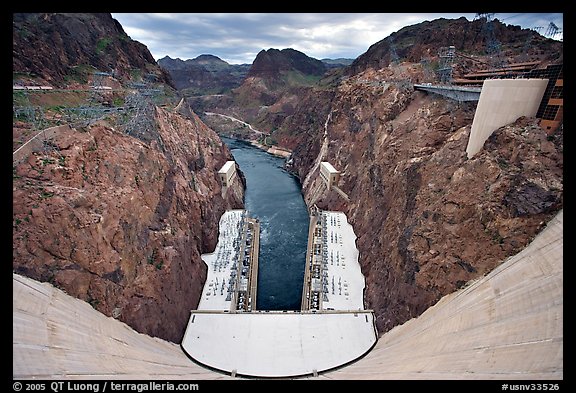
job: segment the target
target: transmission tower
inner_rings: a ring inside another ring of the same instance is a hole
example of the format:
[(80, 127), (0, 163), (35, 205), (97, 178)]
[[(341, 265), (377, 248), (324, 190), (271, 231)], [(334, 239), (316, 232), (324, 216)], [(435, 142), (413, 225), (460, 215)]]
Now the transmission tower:
[(52, 153), (56, 155), (61, 159), (63, 158), (58, 147), (48, 135), (46, 129), (49, 125), (46, 118), (42, 106), (34, 106), (30, 101), (29, 92), (25, 90), (21, 91), (23, 98), (20, 105), (13, 104), (13, 115), (15, 119), (23, 120), (29, 124), (32, 131), (38, 131), (32, 138), (41, 143), (41, 146), (39, 150), (45, 155), (52, 155)]
[(105, 78), (110, 76), (113, 74), (106, 72), (94, 71), (92, 77), (92, 82), (89, 87), (90, 91), (85, 104), (77, 107), (67, 108), (68, 122), (80, 126), (86, 126), (91, 124), (102, 116), (103, 113), (110, 110), (102, 105), (104, 97), (104, 93), (107, 89), (104, 83)]
[(426, 56), (422, 56), (420, 62), (422, 68), (424, 80), (429, 82), (433, 80), (435, 75), (433, 70), (432, 69), (432, 61), (431, 57)]
[(545, 35), (547, 37), (554, 39), (555, 36), (561, 33), (561, 31), (555, 23), (551, 22), (550, 22), (547, 28)]
[(493, 67), (497, 69), (501, 69), (504, 65), (501, 56), (501, 44), (496, 38), (495, 34), (495, 30), (494, 13), (477, 13), (474, 20), (483, 20), (482, 31), (486, 47), (486, 53), (490, 58), (490, 62)]
[(390, 64), (397, 64), (399, 60), (399, 57), (397, 53), (396, 48), (394, 41), (394, 40), (390, 35), (390, 42), (389, 40), (390, 50)]
[(30, 101), (29, 92), (26, 90), (21, 90), (22, 98), (23, 96), (22, 102), (19, 106), (13, 103), (13, 114), (16, 119), (25, 121), (30, 125), (32, 130), (39, 130), (43, 129), (46, 124), (46, 119), (45, 119), (42, 107), (33, 105)]
[(454, 60), (455, 54), (455, 46), (449, 46), (448, 48), (444, 47), (439, 49), (438, 55), (441, 62), (440, 66), (437, 71), (438, 75), (438, 78), (442, 84), (451, 84), (452, 80), (452, 74), (453, 68), (452, 68)]
[(150, 88), (147, 83), (138, 83), (134, 82), (129, 85), (136, 91), (126, 97), (125, 106), (130, 112), (130, 117), (123, 127), (126, 134), (145, 140), (149, 140), (154, 133), (156, 126), (154, 119), (155, 108), (153, 102), (155, 97), (161, 90)]

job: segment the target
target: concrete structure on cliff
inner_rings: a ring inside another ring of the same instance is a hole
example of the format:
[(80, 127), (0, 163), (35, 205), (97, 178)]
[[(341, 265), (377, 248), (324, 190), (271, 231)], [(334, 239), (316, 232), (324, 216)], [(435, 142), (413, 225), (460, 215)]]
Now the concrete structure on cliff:
[(359, 252), (356, 246), (356, 236), (344, 213), (331, 211), (322, 211), (314, 206), (311, 210), (311, 214), (304, 280), (301, 304), (301, 310), (364, 310), (364, 297), (365, 279), (359, 264)]
[(336, 186), (338, 182), (340, 176), (340, 172), (335, 169), (329, 162), (323, 161), (320, 165), (320, 175), (326, 184), (328, 189), (332, 188), (332, 186)]
[(445, 85), (419, 84), (414, 84), (414, 89), (428, 92), (441, 95), (460, 102), (474, 101), (478, 101), (481, 93), (481, 87), (477, 87)]
[(227, 161), (218, 172), (218, 175), (220, 179), (223, 186), (224, 187), (230, 187), (233, 181), (236, 176), (236, 170), (235, 161)]
[(218, 172), (218, 176), (221, 182), (222, 187), (221, 194), (224, 197), (227, 191), (232, 185), (237, 176), (236, 165), (235, 161), (227, 161)]
[(548, 79), (491, 79), (484, 82), (475, 114), (466, 151), (469, 159), (482, 149), (484, 143), (496, 129), (513, 122), (521, 116), (531, 117), (536, 115), (548, 83)]
[[(563, 211), (560, 211), (541, 233), (521, 252), (505, 261), (491, 272), (456, 292), (444, 297), (421, 315), (383, 334), (370, 352), (354, 363), (310, 377), (316, 379), (432, 379), (563, 380)], [(51, 285), (13, 274), (13, 378), (18, 379), (188, 379), (233, 379), (232, 373), (216, 372), (192, 362), (178, 345), (137, 333), (125, 324), (96, 311), (86, 302), (73, 298)], [(360, 321), (365, 318), (350, 313), (349, 317)], [(285, 315), (287, 322), (293, 315)], [(281, 329), (282, 324), (271, 328)], [(250, 316), (244, 322), (250, 324)]]
[(234, 312), (238, 310), (249, 311), (255, 310), (258, 269), (259, 243), (259, 233), (260, 229), (258, 220), (248, 217), (246, 210), (230, 210), (223, 214), (219, 223), (220, 232), (217, 246), (213, 253), (203, 254), (202, 258), (208, 268), (206, 280), (197, 310), (217, 310)]

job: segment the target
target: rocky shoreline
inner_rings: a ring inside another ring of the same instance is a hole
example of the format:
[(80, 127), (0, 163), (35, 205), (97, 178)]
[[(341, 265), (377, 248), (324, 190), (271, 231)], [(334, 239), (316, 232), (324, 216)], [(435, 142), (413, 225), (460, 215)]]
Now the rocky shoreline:
[(290, 150), (274, 146), (271, 147), (264, 145), (261, 144), (256, 141), (250, 141), (251, 144), (256, 147), (266, 151), (267, 152), (271, 154), (279, 157), (286, 158), (290, 157), (292, 153)]

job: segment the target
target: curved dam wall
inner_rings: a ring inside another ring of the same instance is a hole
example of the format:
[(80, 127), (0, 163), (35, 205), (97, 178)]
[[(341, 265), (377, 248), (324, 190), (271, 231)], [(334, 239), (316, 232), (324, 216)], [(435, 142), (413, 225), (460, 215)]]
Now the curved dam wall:
[[(504, 262), (490, 273), (459, 291), (447, 296), (420, 316), (384, 334), (365, 357), (345, 367), (318, 375), (319, 379), (563, 379), (563, 211), (561, 211), (525, 250)], [(229, 379), (233, 377), (203, 368), (189, 360), (178, 345), (137, 333), (123, 323), (95, 311), (88, 303), (71, 297), (50, 285), (13, 274), (13, 378), (18, 379), (35, 378), (124, 379)]]

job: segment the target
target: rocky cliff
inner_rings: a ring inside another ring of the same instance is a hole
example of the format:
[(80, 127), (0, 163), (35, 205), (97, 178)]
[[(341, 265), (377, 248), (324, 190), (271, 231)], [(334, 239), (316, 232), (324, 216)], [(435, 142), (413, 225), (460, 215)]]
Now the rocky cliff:
[[(523, 118), (496, 131), (479, 154), (468, 160), (465, 151), (476, 104), (462, 104), (414, 90), (407, 81), (418, 76), (419, 65), (406, 63), (377, 70), (370, 69), (346, 79), (333, 91), (317, 91), (304, 99), (297, 115), (287, 120), (284, 135), (286, 142), (294, 144), (293, 165), (302, 180), (307, 204), (346, 212), (356, 233), (362, 271), (366, 278), (365, 307), (376, 310), (378, 329), (383, 332), (420, 314), (443, 296), (484, 275), (508, 257), (524, 248), (563, 205), (563, 145), (561, 133), (549, 138), (538, 125), (538, 118)], [(319, 175), (319, 161), (330, 161), (343, 175), (338, 186), (349, 198), (349, 202), (333, 190), (327, 191)], [(292, 137), (288, 130), (299, 130)]]
[[(290, 48), (281, 50), (275, 49), (263, 50), (259, 52), (241, 85), (231, 90), (229, 94), (214, 96), (188, 97), (190, 104), (197, 113), (208, 112), (214, 112), (229, 115), (249, 123), (259, 130), (268, 133), (277, 128), (284, 120), (286, 116), (293, 115), (298, 101), (312, 85), (321, 79), (328, 69), (322, 61), (310, 57), (299, 51)], [(243, 135), (245, 139), (250, 139), (251, 134), (244, 132), (242, 128), (233, 123), (223, 126), (215, 117), (201, 117), (205, 122), (215, 129), (227, 134)]]
[(496, 19), (488, 22), (485, 18), (468, 21), (465, 17), (457, 19), (446, 19), (442, 18), (405, 27), (369, 47), (367, 51), (356, 59), (346, 71), (347, 75), (354, 75), (369, 68), (378, 69), (388, 66), (393, 61), (405, 61), (417, 63), (425, 59), (438, 61), (437, 56), (440, 48), (454, 46), (457, 52), (479, 57), (485, 63), (473, 63), (460, 59), (454, 66), (456, 72), (465, 70), (469, 66), (473, 65), (475, 69), (483, 69), (491, 67), (491, 59), (483, 57), (488, 53), (497, 54), (501, 63), (528, 61), (541, 61), (546, 62), (561, 61), (562, 53), (562, 43), (545, 37), (530, 29), (523, 29), (519, 26), (506, 24)]
[(191, 111), (181, 105), (177, 112), (155, 107), (156, 137), (146, 142), (117, 131), (103, 121), (85, 129), (62, 128), (49, 143), (50, 148), (35, 152), (13, 168), (13, 271), (38, 280), (51, 282), (71, 295), (89, 302), (94, 308), (127, 323), (137, 331), (180, 343), (191, 310), (197, 306), (206, 274), (206, 268), (199, 255), (214, 250), (217, 241), (219, 218), (226, 209), (243, 207), (244, 180), (241, 175), (223, 199), (217, 171), (232, 156), (218, 136)]
[(322, 61), (312, 58), (301, 52), (290, 48), (280, 50), (272, 48), (268, 50), (263, 50), (259, 52), (249, 70), (248, 77), (257, 77), (265, 79), (269, 83), (281, 78), (283, 73), (288, 72), (298, 72), (304, 75), (313, 75), (320, 76), (326, 71), (326, 67)]
[(16, 79), (23, 79), (25, 83), (33, 82), (62, 87), (74, 82), (87, 83), (91, 72), (96, 71), (114, 73), (115, 77), (121, 80), (129, 80), (139, 77), (144, 73), (154, 73), (160, 82), (171, 83), (169, 76), (159, 68), (146, 46), (130, 38), (124, 31), (121, 25), (108, 13), (14, 13), (13, 18), (13, 70)]
[(158, 64), (169, 74), (174, 83), (174, 86), (187, 96), (192, 95), (207, 95), (229, 93), (231, 89), (238, 87), (241, 85), (248, 72), (250, 64), (230, 64), (215, 56), (209, 55), (201, 55), (193, 59), (182, 60), (180, 59), (173, 59), (167, 56), (158, 60)]

